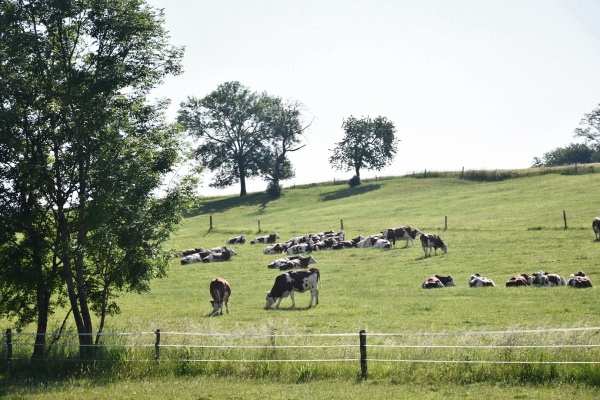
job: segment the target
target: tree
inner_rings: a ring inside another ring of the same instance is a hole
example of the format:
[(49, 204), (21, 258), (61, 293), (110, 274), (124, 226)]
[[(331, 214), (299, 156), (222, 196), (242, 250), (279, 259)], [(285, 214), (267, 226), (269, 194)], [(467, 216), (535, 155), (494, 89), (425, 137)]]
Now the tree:
[(368, 118), (357, 119), (352, 116), (346, 120), (342, 124), (345, 134), (341, 142), (338, 142), (333, 150), (333, 154), (328, 160), (336, 169), (349, 171), (354, 170), (356, 179), (360, 182), (360, 169), (375, 170), (380, 170), (387, 166), (393, 159), (397, 151), (397, 144), (398, 140), (395, 137), (395, 128), (393, 123), (386, 118), (380, 116), (374, 119)]
[(596, 147), (600, 145), (600, 103), (591, 113), (585, 114), (583, 118), (580, 123), (580, 127), (575, 129), (575, 137), (580, 137), (585, 138), (586, 142), (590, 142), (594, 143)]
[(227, 82), (222, 84), (214, 91), (202, 99), (191, 97), (181, 104), (177, 119), (187, 132), (200, 139), (200, 143), (196, 151), (196, 155), (201, 165), (216, 173), (209, 186), (219, 188), (224, 188), (240, 182), (240, 196), (246, 196), (246, 179), (261, 175), (266, 149), (265, 141), (267, 133), (263, 111), (266, 95), (254, 93), (238, 82)]
[(263, 178), (269, 182), (268, 191), (274, 195), (279, 195), (281, 191), (280, 181), (292, 178), (295, 174), (291, 163), (288, 157), (288, 153), (297, 151), (303, 148), (307, 144), (301, 144), (301, 138), (303, 134), (310, 125), (302, 126), (301, 117), (302, 105), (297, 102), (285, 102), (280, 98), (265, 98), (265, 114), (267, 134), (267, 147), (264, 158), (263, 167)]
[(85, 356), (92, 343), (93, 311), (101, 317), (100, 335), (105, 315), (119, 311), (114, 300), (123, 290), (147, 291), (149, 279), (164, 275), (170, 256), (164, 244), (181, 218), (181, 207), (188, 198), (194, 182), (186, 178), (158, 198), (155, 194), (165, 175), (172, 171), (180, 157), (181, 131), (164, 121), (165, 102), (147, 104), (145, 95), (167, 75), (181, 73), (182, 49), (170, 46), (163, 26), (164, 16), (139, 0), (39, 1), (6, 1), (0, 3), (0, 222), (9, 224), (1, 243), (0, 313), (16, 320), (21, 326), (37, 319), (37, 334), (33, 357), (43, 356), (48, 316), (58, 306), (69, 304), (79, 336), (80, 354)]
[(596, 161), (598, 158), (598, 152), (593, 148), (583, 143), (573, 143), (563, 148), (559, 147), (544, 154), (542, 161), (538, 158), (534, 158), (534, 167), (551, 166), (557, 166), (581, 163), (590, 163)]

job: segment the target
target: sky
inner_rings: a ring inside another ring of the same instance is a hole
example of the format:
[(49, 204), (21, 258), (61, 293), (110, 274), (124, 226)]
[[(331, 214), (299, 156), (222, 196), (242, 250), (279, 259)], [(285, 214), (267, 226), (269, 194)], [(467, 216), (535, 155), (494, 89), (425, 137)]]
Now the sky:
[[(582, 118), (600, 104), (600, 2), (596, 0), (364, 0), (251, 0), (148, 0), (149, 4), (164, 11), (171, 44), (185, 47), (182, 75), (167, 78), (152, 96), (170, 98), (168, 118), (175, 121), (180, 104), (190, 96), (203, 98), (225, 82), (238, 81), (249, 89), (303, 104), (305, 124), (311, 123), (304, 138), (306, 147), (290, 155), (297, 177), (283, 182), (284, 187), (299, 184), (351, 179), (353, 173), (333, 169), (328, 160), (336, 143), (343, 139), (343, 119), (384, 116), (394, 123), (399, 144), (394, 162), (382, 171), (361, 170), (361, 178), (405, 175), (413, 172), (527, 168), (549, 151), (579, 141), (572, 136)], [(239, 195), (239, 184), (220, 190), (209, 188), (210, 176), (205, 175), (200, 195)], [(247, 182), (248, 192), (265, 191), (266, 182), (254, 179)]]

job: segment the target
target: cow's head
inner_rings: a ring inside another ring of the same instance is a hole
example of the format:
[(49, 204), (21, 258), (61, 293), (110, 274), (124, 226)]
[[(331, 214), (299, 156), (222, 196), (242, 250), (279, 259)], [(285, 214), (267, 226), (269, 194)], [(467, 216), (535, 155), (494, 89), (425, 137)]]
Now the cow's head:
[(275, 302), (275, 298), (271, 296), (271, 293), (269, 292), (267, 292), (266, 297), (266, 304), (265, 309), (270, 309)]

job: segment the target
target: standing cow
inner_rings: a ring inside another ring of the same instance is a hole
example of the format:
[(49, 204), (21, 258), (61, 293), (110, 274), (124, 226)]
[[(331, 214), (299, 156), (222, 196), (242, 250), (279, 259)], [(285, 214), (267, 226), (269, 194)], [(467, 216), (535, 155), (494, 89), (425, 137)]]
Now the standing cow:
[(600, 217), (595, 217), (592, 223), (592, 226), (595, 233), (596, 239), (597, 241), (600, 240)]
[(210, 292), (212, 299), (210, 302), (213, 307), (213, 311), (208, 316), (213, 316), (218, 314), (222, 315), (222, 309), (223, 303), (226, 308), (226, 312), (229, 313), (228, 306), (228, 300), (230, 296), (231, 292), (231, 288), (229, 284), (225, 279), (221, 278), (214, 278), (210, 283)]
[(294, 291), (300, 293), (311, 290), (311, 296), (308, 308), (312, 307), (314, 298), (316, 301), (316, 305), (318, 305), (318, 284), (320, 280), (320, 273), (318, 269), (314, 268), (291, 271), (278, 275), (271, 290), (266, 294), (266, 309), (270, 309), (277, 300), (276, 308), (279, 308), (281, 300), (289, 295), (292, 301), (292, 307), (295, 307)]
[(435, 249), (433, 253), (437, 255), (437, 248), (441, 248), (444, 253), (447, 253), (447, 249), (448, 247), (437, 234), (422, 234), (420, 237), (421, 244), (426, 257), (430, 256), (431, 248)]

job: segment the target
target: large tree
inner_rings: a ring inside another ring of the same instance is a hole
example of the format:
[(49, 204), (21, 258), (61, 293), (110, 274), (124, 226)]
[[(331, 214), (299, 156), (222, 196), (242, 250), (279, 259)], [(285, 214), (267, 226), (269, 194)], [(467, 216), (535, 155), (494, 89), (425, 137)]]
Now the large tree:
[(178, 74), (183, 50), (169, 45), (162, 12), (154, 10), (141, 0), (33, 1), (0, 1), (0, 222), (11, 227), (2, 233), (0, 281), (1, 313), (16, 320), (21, 325), (37, 320), (37, 334), (33, 357), (43, 356), (48, 317), (56, 305), (68, 305), (79, 335), (80, 353), (84, 356), (92, 343), (95, 311), (103, 323), (105, 315), (119, 311), (114, 300), (122, 290), (147, 291), (149, 279), (164, 275), (170, 255), (164, 244), (180, 219), (180, 211), (193, 182), (186, 180), (170, 188), (160, 197), (155, 194), (165, 175), (171, 172), (179, 159), (181, 132), (164, 121), (165, 102), (149, 105), (145, 96), (169, 74)]
[(579, 127), (575, 129), (575, 137), (580, 137), (584, 138), (588, 142), (593, 143), (595, 147), (600, 146), (600, 103), (596, 108), (589, 113), (585, 114), (583, 119), (581, 121)]
[(190, 97), (181, 104), (178, 114), (178, 121), (186, 131), (201, 141), (195, 153), (199, 163), (211, 171), (216, 173), (210, 186), (218, 188), (224, 188), (240, 182), (240, 197), (247, 194), (246, 179), (253, 177), (260, 176), (266, 150), (267, 130), (265, 126), (264, 112), (266, 95), (253, 92), (238, 81), (222, 83), (217, 89), (202, 99)]
[(381, 116), (373, 119), (369, 117), (358, 119), (352, 116), (343, 122), (342, 127), (345, 133), (342, 141), (338, 142), (333, 150), (333, 154), (328, 160), (336, 169), (349, 171), (354, 170), (356, 179), (360, 182), (360, 173), (361, 169), (373, 170), (380, 170), (387, 166), (393, 159), (397, 151), (397, 146), (398, 140), (395, 136), (395, 128), (393, 123), (386, 118)]
[(263, 166), (263, 178), (269, 182), (269, 192), (273, 194), (280, 194), (281, 190), (280, 181), (293, 178), (295, 175), (291, 162), (288, 157), (288, 153), (294, 152), (303, 148), (306, 144), (302, 142), (302, 136), (311, 124), (303, 125), (301, 120), (302, 114), (302, 105), (297, 102), (287, 102), (277, 97), (273, 97), (264, 99), (267, 136), (267, 148), (265, 154)]

